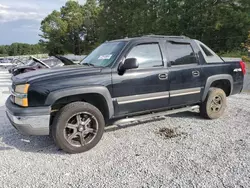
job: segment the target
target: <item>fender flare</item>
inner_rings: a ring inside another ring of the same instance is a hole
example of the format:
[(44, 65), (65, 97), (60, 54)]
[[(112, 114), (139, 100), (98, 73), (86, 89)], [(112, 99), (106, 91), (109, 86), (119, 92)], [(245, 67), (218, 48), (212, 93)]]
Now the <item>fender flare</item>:
[(231, 86), (231, 90), (229, 95), (231, 95), (231, 94), (233, 90), (233, 77), (231, 75), (227, 74), (218, 74), (220, 75), (216, 75), (208, 77), (208, 79), (207, 79), (203, 94), (202, 99), (203, 102), (205, 100), (210, 87), (213, 82), (219, 80), (228, 80), (230, 82)]
[(93, 93), (102, 95), (105, 99), (106, 100), (109, 112), (109, 116), (110, 118), (113, 117), (114, 113), (114, 110), (113, 101), (109, 91), (106, 87), (102, 86), (94, 86), (90, 87), (77, 87), (62, 89), (51, 92), (48, 96), (45, 102), (45, 105), (49, 106), (53, 105), (56, 101), (64, 97), (68, 97), (68, 96), (84, 94)]

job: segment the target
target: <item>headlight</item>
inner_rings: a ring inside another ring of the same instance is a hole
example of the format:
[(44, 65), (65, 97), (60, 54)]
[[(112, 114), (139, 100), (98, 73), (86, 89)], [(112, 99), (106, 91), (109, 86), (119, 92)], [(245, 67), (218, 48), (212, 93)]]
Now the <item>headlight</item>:
[(17, 85), (15, 89), (15, 92), (23, 94), (27, 94), (28, 92), (29, 86), (31, 85), (28, 84), (24, 84), (26, 85)]
[(19, 105), (24, 107), (28, 107), (28, 95), (27, 97), (28, 90), (30, 85), (28, 84), (24, 84), (26, 85), (17, 85), (14, 92), (12, 94), (14, 98), (13, 102), (14, 100), (14, 104), (15, 103)]

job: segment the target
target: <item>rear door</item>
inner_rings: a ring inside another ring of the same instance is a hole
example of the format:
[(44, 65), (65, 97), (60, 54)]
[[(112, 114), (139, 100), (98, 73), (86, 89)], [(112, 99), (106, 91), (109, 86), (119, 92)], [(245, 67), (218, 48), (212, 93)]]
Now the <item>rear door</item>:
[(193, 104), (199, 102), (201, 98), (201, 91), (202, 87), (201, 76), (201, 68), (198, 62), (197, 55), (189, 42), (179, 42), (167, 41), (166, 48), (167, 46), (168, 62), (169, 69), (170, 99), (170, 106), (180, 106), (184, 105)]

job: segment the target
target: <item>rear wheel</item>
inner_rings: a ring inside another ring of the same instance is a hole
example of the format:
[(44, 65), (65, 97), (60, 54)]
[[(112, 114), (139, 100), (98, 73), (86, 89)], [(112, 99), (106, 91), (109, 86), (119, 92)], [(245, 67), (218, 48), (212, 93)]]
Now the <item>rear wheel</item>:
[(94, 147), (99, 142), (102, 137), (104, 130), (105, 122), (102, 113), (94, 106), (90, 104), (82, 102), (76, 102), (67, 105), (61, 109), (58, 113), (55, 118), (51, 129), (53, 138), (55, 142), (60, 148), (69, 153), (79, 153), (87, 151)]
[(217, 88), (210, 88), (206, 98), (204, 102), (202, 102), (200, 109), (201, 116), (202, 116), (209, 119), (216, 119), (222, 116), (226, 108), (226, 104), (227, 104), (226, 100), (226, 96), (225, 92), (221, 89)]

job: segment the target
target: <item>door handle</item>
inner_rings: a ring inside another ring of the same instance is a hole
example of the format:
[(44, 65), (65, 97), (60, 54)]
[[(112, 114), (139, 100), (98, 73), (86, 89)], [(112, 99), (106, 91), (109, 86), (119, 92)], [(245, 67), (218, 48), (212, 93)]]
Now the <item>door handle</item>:
[(162, 80), (167, 80), (168, 78), (168, 74), (166, 73), (162, 73), (158, 75), (159, 79)]
[(196, 77), (200, 76), (200, 72), (198, 71), (192, 71), (192, 75), (195, 77)]

